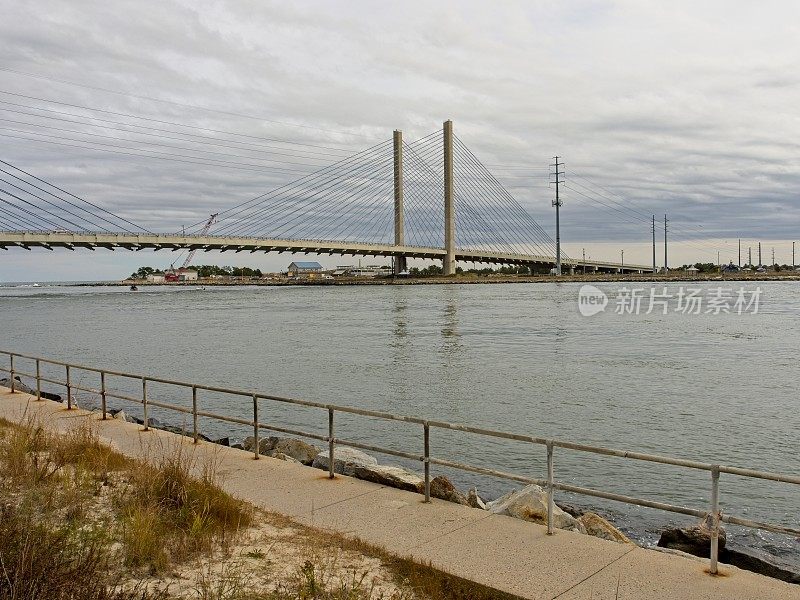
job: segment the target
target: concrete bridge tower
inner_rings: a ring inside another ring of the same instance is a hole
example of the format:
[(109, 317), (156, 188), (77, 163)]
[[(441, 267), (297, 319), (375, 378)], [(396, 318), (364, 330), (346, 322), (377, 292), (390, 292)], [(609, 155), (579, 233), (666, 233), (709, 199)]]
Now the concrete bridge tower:
[[(397, 247), (405, 245), (404, 238), (404, 206), (403, 183), (403, 147), (402, 132), (399, 130), (395, 130), (393, 136), (394, 176), (394, 243)], [(396, 275), (407, 270), (407, 263), (406, 256), (397, 254), (394, 258), (394, 274)]]
[(453, 142), (453, 125), (452, 120), (444, 121), (443, 128), (444, 178), (444, 247), (446, 254), (443, 260), (443, 275), (455, 275), (456, 271), (455, 250), (455, 211), (454, 198), (455, 194), (454, 187)]

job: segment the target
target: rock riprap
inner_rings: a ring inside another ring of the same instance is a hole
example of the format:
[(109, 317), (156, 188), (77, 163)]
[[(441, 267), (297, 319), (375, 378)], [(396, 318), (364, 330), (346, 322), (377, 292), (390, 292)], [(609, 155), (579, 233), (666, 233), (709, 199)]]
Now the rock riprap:
[(453, 483), (445, 476), (435, 476), (430, 483), (430, 494), (432, 497), (467, 506), (470, 506), (467, 497), (455, 487)]
[(633, 542), (607, 520), (593, 512), (586, 512), (578, 517), (577, 521), (583, 525), (588, 535), (615, 542), (632, 544)]
[[(21, 381), (21, 378), (14, 376), (14, 388), (16, 392), (20, 392), (36, 396), (37, 394), (36, 389), (32, 388)], [(60, 395), (41, 391), (41, 397), (52, 401), (62, 402), (62, 398)], [(4, 387), (11, 388), (11, 379), (7, 377), (0, 379), (0, 386)]]
[[(354, 476), (354, 470), (356, 466), (365, 467), (372, 466), (376, 466), (378, 463), (377, 459), (361, 451), (351, 447), (345, 446), (336, 446), (334, 453), (334, 472), (345, 475)], [(313, 461), (312, 466), (319, 469), (328, 470), (330, 461), (328, 451), (324, 450), (317, 455)]]
[[(531, 484), (522, 489), (510, 492), (493, 501), (485, 504), (488, 511), (494, 514), (507, 515), (541, 524), (547, 524), (547, 516), (548, 496), (546, 491), (535, 484)], [(585, 533), (585, 527), (577, 520), (563, 511), (558, 506), (554, 505), (553, 516), (553, 525), (557, 528)]]
[[(694, 526), (683, 528), (673, 528), (667, 529), (662, 532), (657, 545), (663, 547), (681, 551), (695, 556), (708, 557), (710, 553), (712, 528), (710, 517)], [(726, 545), (726, 534), (724, 528), (720, 527), (719, 533), (718, 550), (723, 550)]]
[(373, 465), (354, 464), (352, 468), (352, 475), (356, 478), (408, 491), (420, 493), (424, 490), (424, 479), (419, 475), (401, 467), (377, 464)]
[[(316, 457), (320, 453), (320, 449), (301, 440), (290, 438), (283, 438), (271, 436), (264, 439), (259, 440), (259, 454), (267, 456), (278, 457), (275, 455), (281, 454), (305, 465), (311, 465)], [(244, 450), (253, 451), (254, 439), (251, 435), (244, 440)]]
[(468, 492), (467, 498), (467, 502), (470, 507), (485, 510), (486, 510), (486, 505), (479, 495), (476, 487), (472, 487)]

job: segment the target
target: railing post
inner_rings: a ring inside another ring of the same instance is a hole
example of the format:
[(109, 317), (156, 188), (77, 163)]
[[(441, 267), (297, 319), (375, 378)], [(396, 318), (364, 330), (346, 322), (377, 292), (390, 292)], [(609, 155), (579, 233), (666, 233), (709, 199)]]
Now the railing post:
[(720, 523), (719, 500), (719, 477), (720, 473), (718, 465), (714, 465), (711, 472), (712, 478), (711, 504), (712, 522), (710, 558), (710, 573), (715, 576), (718, 572), (718, 548)]
[(198, 423), (197, 404), (197, 386), (193, 384), (192, 389), (192, 400), (193, 422), (193, 440), (196, 445), (199, 441)]
[(334, 480), (335, 474), (335, 459), (334, 455), (335, 451), (334, 424), (334, 408), (330, 406), (328, 408), (328, 425), (329, 433), (328, 437), (329, 447), (329, 478)]
[(554, 480), (553, 453), (553, 441), (548, 441), (546, 445), (547, 451), (547, 483), (548, 487), (547, 492), (548, 497), (547, 512), (547, 535), (553, 535), (554, 497), (554, 490), (553, 486)]
[(41, 390), (41, 378), (40, 361), (37, 357), (36, 362), (36, 375), (37, 397), (37, 401), (42, 401)]
[(423, 424), (424, 428), (424, 493), (425, 497), (424, 501), (429, 504), (430, 500), (430, 429), (429, 424), (426, 420)]
[(66, 380), (67, 402), (67, 410), (72, 410), (72, 400), (71, 381), (70, 366), (66, 364)]
[(102, 420), (107, 420), (107, 399), (106, 390), (105, 371), (100, 371), (101, 383), (101, 400), (102, 416)]
[(11, 383), (10, 387), (12, 395), (15, 392), (15, 378), (14, 359), (14, 355), (10, 353), (10, 379)]
[(147, 380), (146, 377), (142, 377), (142, 398), (144, 422), (144, 427), (143, 431), (149, 431), (148, 413), (147, 396), (147, 388), (146, 384)]
[(253, 412), (254, 434), (254, 459), (258, 460), (260, 456), (259, 437), (258, 405), (257, 395), (254, 393), (252, 397), (253, 401)]

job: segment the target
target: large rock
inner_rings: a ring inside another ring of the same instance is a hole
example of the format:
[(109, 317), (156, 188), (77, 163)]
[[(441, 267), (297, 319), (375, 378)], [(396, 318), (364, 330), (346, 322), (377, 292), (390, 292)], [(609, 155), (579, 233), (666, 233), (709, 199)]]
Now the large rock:
[[(37, 393), (35, 389), (21, 382), (20, 377), (16, 376), (14, 378), (14, 388), (16, 392), (26, 393), (35, 396)], [(62, 398), (60, 395), (41, 391), (41, 397), (50, 400), (61, 402)], [(6, 377), (1, 379), (0, 380), (0, 386), (4, 387), (11, 388), (11, 382), (10, 378)]]
[(586, 512), (578, 517), (577, 521), (583, 525), (587, 534), (600, 538), (621, 543), (632, 543), (631, 540), (609, 522), (595, 513), (591, 512)]
[[(283, 454), (305, 465), (311, 465), (316, 457), (320, 453), (320, 449), (301, 440), (290, 438), (283, 438), (271, 436), (264, 439), (259, 440), (259, 453), (263, 455), (274, 457), (278, 454)], [(244, 449), (252, 451), (253, 449), (254, 439), (251, 435), (244, 440)]]
[(483, 501), (478, 494), (476, 486), (468, 490), (467, 502), (470, 507), (486, 510), (486, 505)]
[[(711, 538), (711, 516), (695, 526), (684, 528), (673, 528), (667, 529), (662, 532), (657, 545), (663, 547), (677, 550), (700, 557), (706, 557), (710, 556)], [(718, 547), (722, 551), (726, 544), (726, 534), (724, 529), (720, 526)]]
[(432, 479), (430, 483), (430, 496), (459, 504), (468, 506), (467, 497), (457, 489), (451, 481), (446, 476), (437, 476)]
[[(354, 448), (345, 446), (336, 446), (334, 453), (334, 472), (352, 476), (355, 466), (374, 466), (378, 464), (375, 458)], [(312, 464), (313, 467), (321, 469), (328, 470), (329, 466), (329, 454), (327, 450), (324, 450), (315, 457)]]
[(354, 464), (352, 468), (352, 476), (364, 480), (404, 490), (421, 493), (424, 488), (424, 479), (420, 476), (401, 467), (384, 465), (372, 465)]
[[(531, 484), (520, 490), (511, 492), (493, 501), (486, 504), (487, 509), (494, 514), (507, 515), (541, 524), (547, 524), (547, 514), (548, 500), (546, 491), (537, 485)], [(574, 518), (561, 510), (558, 506), (554, 505), (553, 516), (553, 524), (556, 528), (586, 533), (583, 525)]]
[(301, 462), (292, 457), (280, 452), (277, 452), (272, 455), (272, 457), (286, 462), (298, 464), (302, 464)]
[(277, 442), (271, 451), (275, 454), (282, 454), (295, 460), (305, 465), (311, 465), (316, 457), (320, 453), (320, 449), (301, 440), (295, 439), (282, 439)]
[(800, 571), (788, 564), (784, 565), (778, 564), (775, 557), (757, 551), (751, 550), (725, 548), (724, 550), (720, 551), (720, 560), (725, 563), (747, 570), (794, 584), (800, 584)]

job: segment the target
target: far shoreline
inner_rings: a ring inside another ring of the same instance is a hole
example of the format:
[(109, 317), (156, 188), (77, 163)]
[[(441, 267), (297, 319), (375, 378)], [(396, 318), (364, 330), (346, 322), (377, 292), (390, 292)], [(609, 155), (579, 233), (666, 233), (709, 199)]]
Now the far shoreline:
[(70, 287), (134, 286), (221, 287), (256, 286), (274, 287), (291, 286), (351, 286), (394, 285), (444, 285), (469, 284), (572, 283), (604, 283), (623, 282), (646, 283), (699, 283), (732, 282), (800, 281), (800, 273), (790, 271), (783, 274), (779, 272), (765, 273), (727, 273), (723, 275), (717, 273), (701, 274), (672, 273), (664, 275), (655, 275), (651, 273), (637, 274), (581, 274), (556, 276), (550, 275), (492, 275), (488, 276), (468, 275), (394, 278), (396, 277), (354, 277), (330, 279), (301, 278), (272, 279), (228, 278), (223, 279), (207, 278), (192, 281), (170, 282), (152, 282), (136, 279), (102, 282), (81, 282), (61, 284)]

